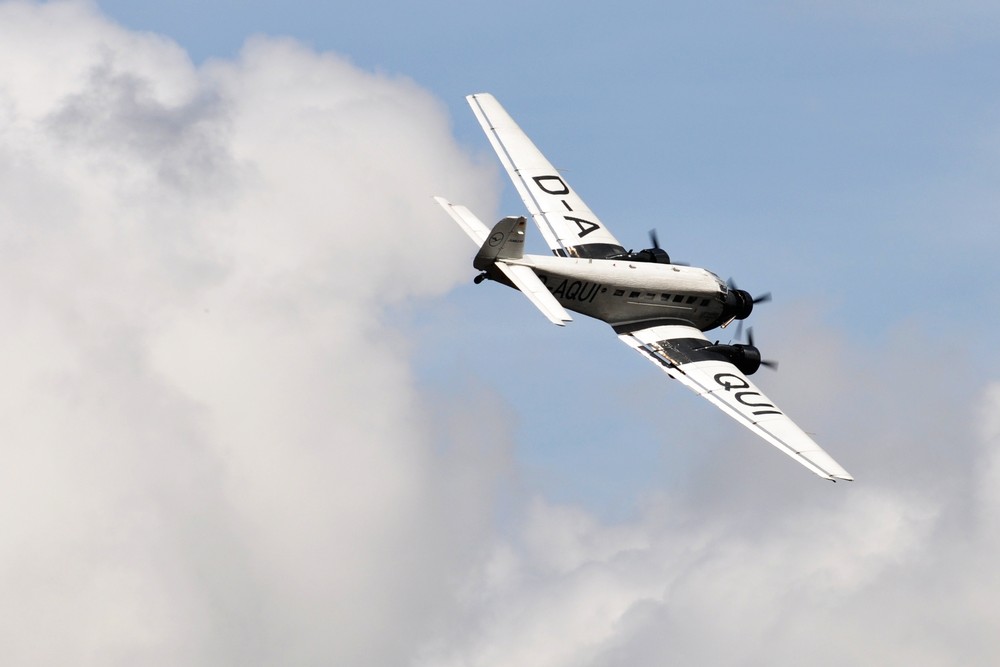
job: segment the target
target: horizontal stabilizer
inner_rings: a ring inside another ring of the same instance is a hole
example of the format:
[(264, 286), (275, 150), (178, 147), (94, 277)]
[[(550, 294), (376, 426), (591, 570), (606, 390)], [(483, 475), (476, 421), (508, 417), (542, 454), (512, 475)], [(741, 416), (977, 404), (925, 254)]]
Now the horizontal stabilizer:
[[(433, 197), (481, 249), (474, 262), (477, 268), (485, 269), (489, 265), (495, 266), (553, 323), (562, 326), (573, 319), (528, 266), (508, 264), (502, 260), (519, 260), (523, 255), (525, 218), (504, 218), (491, 231), (466, 207), (454, 204), (442, 197)], [(495, 239), (495, 243), (491, 246), (489, 242)]]
[(476, 244), (478, 246), (482, 246), (486, 241), (489, 236), (490, 230), (465, 206), (453, 204), (444, 198), (437, 195), (434, 199), (459, 225)]
[(495, 266), (501, 270), (522, 293), (553, 323), (562, 326), (573, 319), (549, 291), (537, 276), (528, 266), (512, 264), (508, 264), (502, 261), (497, 261)]

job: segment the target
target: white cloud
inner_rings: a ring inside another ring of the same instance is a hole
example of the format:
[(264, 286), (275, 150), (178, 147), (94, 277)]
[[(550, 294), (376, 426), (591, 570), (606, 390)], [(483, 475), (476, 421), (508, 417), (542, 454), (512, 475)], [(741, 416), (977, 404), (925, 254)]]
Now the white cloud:
[(8, 322), (0, 335), (4, 504), (2, 511), (0, 642), (7, 664), (398, 664), (449, 606), (439, 590), (475, 555), (496, 484), (508, 468), (504, 435), (468, 437), (479, 408), (472, 398), (435, 425), (408, 369), (412, 345), (388, 318), (392, 306), (440, 293), (466, 275), (467, 243), (429, 197), (441, 191), (490, 209), (494, 174), (475, 165), (453, 142), (443, 107), (411, 81), (359, 71), (339, 56), (320, 54), (290, 40), (251, 39), (238, 59), (194, 67), (181, 49), (163, 37), (121, 29), (83, 3), (0, 4), (0, 212), (3, 240), (0, 294)]
[(765, 446), (720, 433), (721, 443), (671, 442), (670, 447), (711, 446), (717, 455), (696, 468), (689, 490), (650, 497), (636, 518), (616, 524), (603, 522), (581, 510), (538, 501), (531, 505), (517, 532), (499, 543), (470, 586), (463, 625), (425, 652), (423, 665), (494, 665), (529, 662), (549, 666), (580, 665), (740, 664), (757, 665), (834, 664), (993, 664), (1000, 649), (990, 623), (997, 613), (996, 536), (997, 387), (985, 389), (960, 352), (914, 364), (919, 352), (943, 347), (908, 328), (883, 346), (856, 348), (822, 327), (816, 313), (799, 307), (791, 316), (771, 314), (785, 332), (776, 337), (757, 332), (782, 352), (782, 373), (762, 379), (790, 412), (820, 430), (828, 447), (858, 475), (857, 483), (832, 485), (796, 473), (796, 466)]

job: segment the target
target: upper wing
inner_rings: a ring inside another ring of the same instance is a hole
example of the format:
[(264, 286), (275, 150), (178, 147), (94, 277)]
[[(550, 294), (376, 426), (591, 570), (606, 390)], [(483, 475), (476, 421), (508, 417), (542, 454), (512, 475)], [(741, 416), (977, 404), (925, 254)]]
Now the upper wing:
[(466, 97), (470, 105), (529, 211), (550, 248), (558, 255), (589, 257), (603, 257), (625, 251), (621, 245), (573, 190), (492, 95), (481, 93)]
[(619, 335), (625, 343), (637, 350), (669, 375), (713, 403), (739, 422), (820, 476), (832, 480), (853, 480), (852, 476), (831, 457), (767, 398), (731, 363), (718, 353), (704, 349), (711, 344), (700, 331), (692, 327), (667, 325), (652, 327)]

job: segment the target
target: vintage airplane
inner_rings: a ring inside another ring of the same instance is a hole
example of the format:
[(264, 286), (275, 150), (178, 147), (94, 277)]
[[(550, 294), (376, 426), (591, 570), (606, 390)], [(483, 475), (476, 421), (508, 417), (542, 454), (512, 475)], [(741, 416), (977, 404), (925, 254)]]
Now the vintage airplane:
[(561, 326), (572, 320), (567, 309), (609, 323), (621, 340), (665, 372), (821, 477), (834, 481), (854, 478), (779, 409), (746, 377), (771, 362), (763, 361), (749, 331), (748, 343), (724, 344), (713, 343), (702, 333), (749, 317), (755, 303), (768, 297), (755, 298), (706, 270), (673, 263), (652, 235), (652, 248), (634, 252), (626, 250), (566, 182), (492, 95), (483, 93), (466, 98), (554, 256), (524, 254), (525, 217), (506, 217), (489, 229), (465, 207), (435, 198), (480, 248), (472, 265), (481, 272), (474, 281), (492, 280), (520, 290), (550, 321)]

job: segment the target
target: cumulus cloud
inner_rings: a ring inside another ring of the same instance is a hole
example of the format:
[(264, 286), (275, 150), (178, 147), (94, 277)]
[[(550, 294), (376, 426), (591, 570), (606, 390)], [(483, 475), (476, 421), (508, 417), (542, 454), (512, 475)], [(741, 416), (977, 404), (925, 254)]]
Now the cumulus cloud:
[[(732, 483), (739, 471), (723, 464), (727, 477), (710, 468), (697, 472), (698, 491), (651, 496), (635, 519), (616, 524), (602, 522), (583, 511), (538, 500), (531, 504), (518, 532), (499, 542), (477, 573), (465, 606), (469, 614), (460, 630), (425, 654), (425, 665), (497, 665), (515, 663), (574, 665), (748, 664), (752, 665), (847, 664), (993, 664), (1000, 649), (993, 628), (997, 612), (996, 463), (1000, 446), (996, 425), (1000, 392), (992, 384), (963, 412), (950, 417), (951, 439), (942, 442), (925, 434), (927, 420), (891, 413), (869, 422), (870, 433), (895, 425), (906, 448), (874, 438), (842, 452), (862, 474), (853, 486), (808, 486), (795, 479), (757, 476), (754, 485)], [(943, 448), (953, 452), (953, 460), (936, 468), (946, 492), (917, 475), (907, 484), (895, 480), (894, 462), (861, 451), (886, 445), (900, 457)], [(931, 389), (913, 409), (924, 409), (944, 394)], [(723, 458), (739, 457), (729, 442)], [(775, 483), (781, 493), (761, 487)]]
[(429, 197), (438, 191), (460, 194), (482, 209), (493, 206), (494, 173), (475, 165), (452, 140), (444, 107), (410, 80), (360, 71), (340, 56), (315, 52), (291, 40), (253, 38), (236, 59), (194, 66), (176, 44), (155, 35), (131, 32), (105, 20), (88, 3), (0, 4), (0, 172), (4, 329), (0, 334), (3, 467), (0, 644), (7, 664), (398, 664), (448, 606), (439, 591), (476, 552), (494, 487), (507, 469), (505, 435), (467, 437), (479, 415), (474, 400), (436, 424), (408, 368), (413, 344), (388, 318), (392, 307), (439, 294), (466, 275), (467, 244)]

